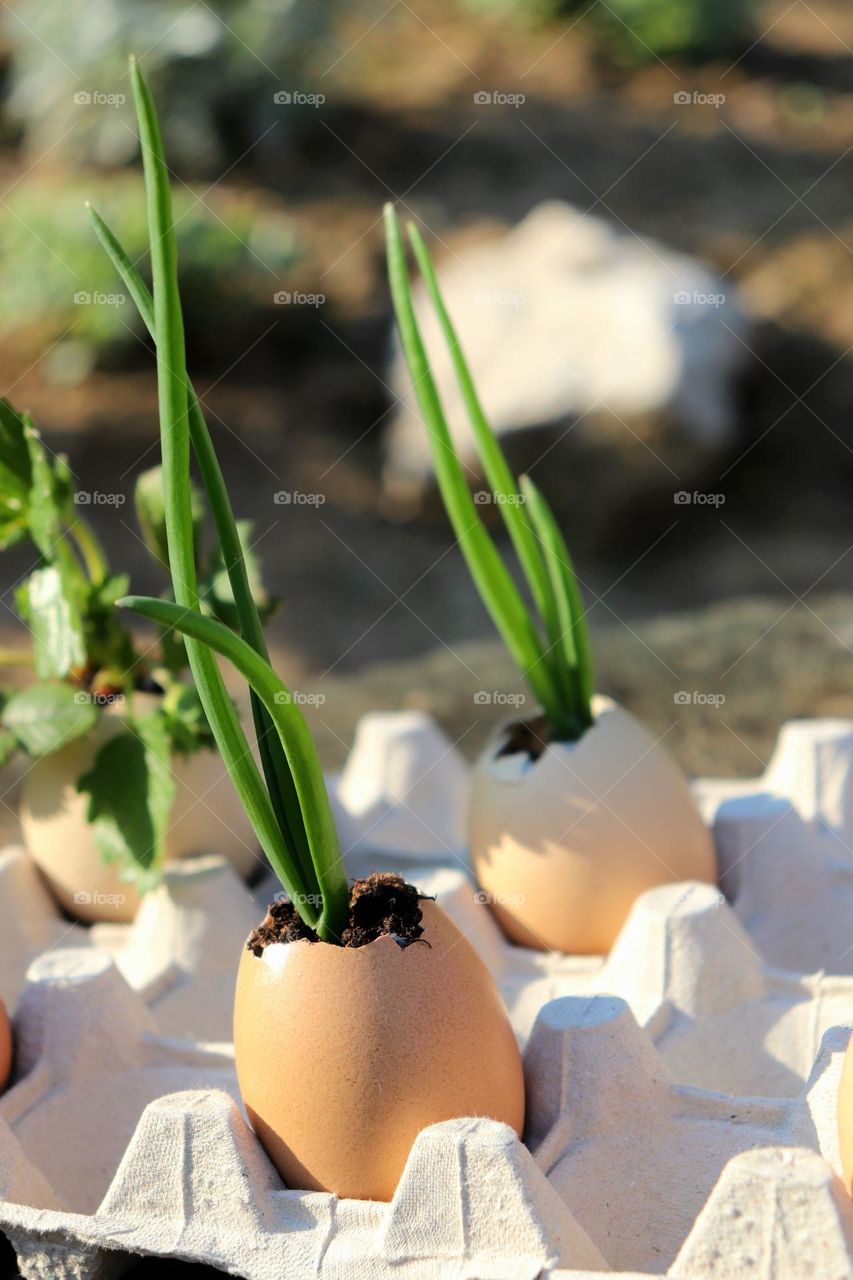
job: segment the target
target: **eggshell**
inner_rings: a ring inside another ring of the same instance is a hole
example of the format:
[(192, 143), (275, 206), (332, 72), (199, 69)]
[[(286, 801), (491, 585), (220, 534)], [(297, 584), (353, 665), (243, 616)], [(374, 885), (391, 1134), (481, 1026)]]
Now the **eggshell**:
[(595, 722), (576, 743), (550, 743), (536, 762), (523, 752), (499, 757), (503, 731), (477, 763), (473, 776), (468, 821), (471, 862), (484, 895), (509, 939), (524, 946), (581, 954), (600, 954), (610, 949), (638, 895), (660, 884), (683, 880), (716, 881), (716, 859), (711, 838), (695, 806), (686, 780), (670, 756), (632, 716), (608, 698), (596, 697), (593, 706)]
[(0, 999), (0, 1093), (4, 1089), (8, 1081), (11, 1070), (13, 1050), (11, 1026), (5, 1004)]
[[(62, 907), (84, 922), (133, 920), (141, 900), (132, 886), (121, 880), (117, 865), (103, 863), (86, 816), (89, 797), (76, 791), (76, 780), (89, 768), (99, 748), (121, 728), (122, 706), (116, 703), (100, 715), (95, 732), (70, 743), (66, 748), (35, 761), (24, 778), (19, 812), (24, 842)], [(190, 756), (175, 755), (171, 760), (177, 788), (166, 839), (166, 859), (176, 860), (197, 854), (215, 852), (227, 857), (245, 879), (262, 864), (257, 841), (218, 752), (205, 749)]]
[(403, 949), (388, 935), (355, 949), (304, 941), (267, 947), (261, 958), (245, 950), (238, 973), (234, 1034), (238, 1081), (249, 1119), (272, 1161), (290, 1188), (331, 1191), (344, 1198), (390, 1200), (417, 1134), (428, 1125), (455, 1117), (482, 1116), (505, 1122), (521, 1134), (524, 1109), (524, 1083), (519, 1052), (503, 1003), (485, 966), (461, 932), (433, 902), (423, 902), (424, 939)]
[(845, 1054), (838, 1089), (838, 1101), (837, 1106), (839, 1146), (844, 1181), (848, 1194), (853, 1195), (853, 1039), (850, 1040)]

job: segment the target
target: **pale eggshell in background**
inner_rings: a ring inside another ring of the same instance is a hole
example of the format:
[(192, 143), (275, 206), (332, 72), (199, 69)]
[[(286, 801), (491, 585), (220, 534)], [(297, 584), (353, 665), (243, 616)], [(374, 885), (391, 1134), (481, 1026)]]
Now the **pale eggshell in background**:
[(419, 941), (403, 949), (388, 935), (355, 949), (302, 941), (268, 947), (260, 958), (245, 950), (240, 966), (235, 1005), (235, 1056), (240, 1089), (251, 1123), (289, 1188), (331, 1190), (342, 1198), (390, 1200), (418, 1132), (434, 1123), (460, 1116), (485, 1116), (507, 1123), (521, 1134), (524, 1110), (524, 1083), (518, 1047), (497, 988), (480, 958), (449, 918), (432, 902), (422, 903), (426, 944)]
[(491, 744), (474, 768), (468, 822), (471, 861), (478, 881), (508, 938), (521, 945), (578, 954), (604, 954), (610, 949), (636, 898), (650, 887), (679, 880), (717, 881), (716, 860), (712, 841), (695, 805), (686, 779), (665, 749), (629, 714), (608, 698), (596, 697), (593, 706), (595, 722), (576, 743), (551, 743), (535, 763), (524, 752), (498, 757), (503, 732)]
[[(65, 748), (34, 762), (23, 779), (19, 812), (24, 843), (63, 908), (84, 922), (133, 920), (140, 903), (134, 887), (121, 880), (116, 864), (104, 864), (96, 845), (93, 830), (86, 819), (89, 797), (76, 791), (76, 781), (90, 766), (98, 750), (121, 726), (121, 711), (112, 707), (101, 714), (95, 732), (72, 742)], [(242, 877), (247, 878), (262, 865), (257, 840), (218, 751), (204, 750), (189, 756), (173, 756), (172, 761), (177, 790), (166, 840), (167, 861), (213, 852), (228, 858)]]
[(13, 1051), (12, 1034), (10, 1022), (4, 1001), (0, 1000), (0, 1092), (4, 1089), (8, 1081), (11, 1070)]

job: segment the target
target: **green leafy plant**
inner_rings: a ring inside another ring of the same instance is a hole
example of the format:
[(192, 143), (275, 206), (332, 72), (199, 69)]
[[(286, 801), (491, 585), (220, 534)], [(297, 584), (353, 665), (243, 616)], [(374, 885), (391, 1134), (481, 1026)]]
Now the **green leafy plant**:
[[(251, 593), (250, 570), (204, 417), (186, 372), (185, 345), (170, 185), (156, 112), (138, 65), (131, 61), (131, 76), (144, 166), (154, 298), (115, 236), (95, 213), (95, 229), (136, 304), (156, 346), (166, 542), (174, 602), (131, 596), (117, 602), (184, 636), (188, 659), (205, 714), (223, 759), (261, 845), (300, 916), (325, 942), (338, 942), (347, 920), (349, 893), (334, 823), (316, 750), (303, 717), (289, 691), (269, 664), (260, 613)], [(190, 476), (190, 450), (194, 452), (217, 534), (240, 634), (202, 612), (197, 568)], [(250, 686), (263, 775), (259, 774), (215, 660), (216, 653), (230, 661)]]
[[(0, 399), (0, 549), (30, 540), (37, 557), (34, 566), (16, 589), (16, 604), (32, 638), (30, 652), (0, 655), (3, 660), (31, 661), (38, 682), (0, 698), (0, 760), (20, 751), (34, 759), (53, 754), (97, 729), (100, 715), (121, 708), (91, 761), (76, 780), (79, 791), (88, 795), (88, 815), (102, 857), (119, 862), (123, 876), (143, 892), (158, 881), (162, 868), (165, 837), (175, 790), (170, 758), (214, 747), (214, 741), (195, 687), (181, 678), (188, 664), (184, 646), (171, 628), (164, 632), (159, 656), (140, 653), (114, 605), (129, 589), (128, 575), (111, 572), (105, 553), (83, 512), (90, 494), (76, 492), (67, 459), (50, 453), (30, 419)], [(166, 542), (163, 476), (158, 467), (139, 476), (134, 499), (142, 536), (156, 560), (163, 562)], [(206, 556), (202, 592), (206, 614), (230, 624), (234, 615), (233, 592), (223, 581), (222, 547), (217, 543)], [(194, 544), (202, 551), (203, 508), (200, 494), (190, 493)], [(253, 562), (253, 583), (264, 613), (274, 606), (259, 582), (257, 565)], [(246, 522), (237, 533), (250, 545), (252, 526)]]
[(516, 482), (482, 408), (457, 335), (443, 301), (428, 250), (416, 227), (407, 228), (414, 253), (449, 350), (484, 472), (518, 558), (534, 604), (534, 613), (524, 601), (482, 520), (473, 499), (448, 426), (415, 313), (404, 246), (394, 209), (388, 204), (385, 217), (389, 281), (401, 341), (432, 450), (437, 481), (453, 529), (481, 597), (510, 652), (542, 708), (556, 739), (577, 740), (592, 723), (593, 679), (588, 630), (570, 555), (551, 510), (529, 476)]

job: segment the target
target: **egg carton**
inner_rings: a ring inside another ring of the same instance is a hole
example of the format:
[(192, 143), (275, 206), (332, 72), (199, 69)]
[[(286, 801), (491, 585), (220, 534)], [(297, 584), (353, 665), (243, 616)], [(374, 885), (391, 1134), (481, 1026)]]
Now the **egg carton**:
[[(16, 1016), (16, 1084), (0, 1103), (0, 1220), (26, 1276), (103, 1277), (120, 1273), (139, 1254), (204, 1261), (241, 1276), (581, 1276), (607, 1270), (678, 1277), (851, 1276), (851, 1208), (839, 1180), (834, 1095), (853, 1010), (853, 978), (846, 964), (844, 893), (853, 865), (853, 722), (814, 721), (786, 726), (765, 778), (747, 783), (701, 781), (695, 791), (719, 847), (726, 897), (708, 885), (668, 885), (639, 899), (608, 960), (542, 954), (508, 946), (465, 871), (462, 823), (468, 783), (465, 762), (427, 716), (366, 716), (343, 774), (329, 783), (338, 825), (353, 875), (387, 864), (434, 893), (481, 953), (504, 993), (524, 1052), (529, 1114), (525, 1148), (505, 1127), (481, 1120), (452, 1121), (421, 1133), (390, 1207), (285, 1190), (240, 1113), (229, 1049), (174, 1038), (207, 1019), (215, 1040), (229, 1015), (236, 953), (272, 886), (238, 897), (246, 917), (231, 915), (236, 884), (220, 861), (180, 869), (145, 905), (134, 925), (77, 930), (50, 915), (10, 910), (34, 890), (20, 855), (3, 855), (25, 887), (0, 899), (20, 941), (10, 948), (0, 930), (0, 962), (40, 948)], [(108, 1018), (67, 1011), (105, 1003)], [(235, 946), (222, 946), (222, 919)], [(90, 1120), (86, 1134), (68, 1113)], [(72, 940), (74, 952), (46, 950)]]
[(524, 1053), (529, 1125), (524, 1146), (506, 1125), (468, 1118), (432, 1126), (418, 1137), (391, 1205), (339, 1200), (327, 1193), (287, 1191), (240, 1114), (231, 1052), (160, 1035), (144, 1000), (124, 981), (113, 959), (93, 947), (54, 952), (32, 964), (16, 1018), (16, 1081), (0, 1102), (4, 1159), (0, 1221), (29, 1280), (106, 1280), (145, 1256), (204, 1262), (250, 1280), (289, 1276), (451, 1277), (520, 1280), (569, 1271), (577, 1278), (609, 1270), (682, 1276), (713, 1274), (700, 1262), (720, 1243), (720, 1221), (742, 1237), (738, 1250), (766, 1270), (724, 1273), (800, 1277), (804, 1241), (788, 1222), (783, 1206), (790, 1201), (795, 1223), (823, 1224), (813, 1247), (830, 1253), (835, 1277), (849, 1273), (850, 1209), (836, 1176), (835, 1097), (847, 1033), (828, 1031), (807, 1085), (796, 1099), (740, 1098), (677, 1084), (625, 1002), (612, 996), (562, 997), (541, 1009)]

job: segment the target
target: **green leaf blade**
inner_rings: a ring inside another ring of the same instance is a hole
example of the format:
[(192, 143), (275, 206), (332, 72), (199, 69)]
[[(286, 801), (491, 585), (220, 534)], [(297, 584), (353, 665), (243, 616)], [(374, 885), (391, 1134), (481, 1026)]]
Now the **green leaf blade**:
[(593, 723), (592, 704), (594, 686), (589, 638), (583, 607), (568, 549), (551, 511), (538, 489), (528, 476), (523, 476), (520, 484), (537, 534), (541, 542), (557, 608), (560, 628), (559, 641), (566, 667), (571, 674), (573, 689), (572, 710), (578, 726), (576, 737)]
[(386, 205), (385, 218), (389, 282), (403, 350), (426, 427), (433, 456), (436, 477), (450, 521), (478, 591), (504, 641), (552, 723), (560, 727), (563, 717), (561, 700), (532, 619), (477, 512), (451, 438), (414, 311), (405, 253), (396, 216), (391, 205)]

